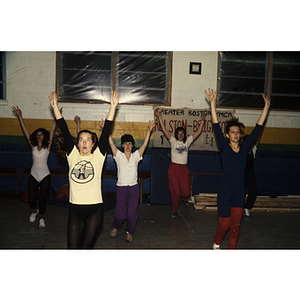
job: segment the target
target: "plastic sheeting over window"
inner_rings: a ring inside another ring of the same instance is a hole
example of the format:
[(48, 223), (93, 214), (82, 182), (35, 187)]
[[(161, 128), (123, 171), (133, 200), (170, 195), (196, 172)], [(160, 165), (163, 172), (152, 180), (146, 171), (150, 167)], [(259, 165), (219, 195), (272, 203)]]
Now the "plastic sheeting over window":
[(271, 97), (271, 107), (278, 109), (300, 109), (300, 52), (220, 52), (219, 57), (219, 98), (218, 105), (224, 107), (241, 107), (262, 108), (264, 104), (261, 93), (270, 93)]
[(169, 52), (144, 52), (59, 52), (59, 96), (62, 101), (83, 102), (99, 103), (100, 102), (109, 102), (111, 89), (115, 89), (121, 94), (120, 103), (135, 104), (167, 104), (170, 98), (169, 91), (170, 81), (169, 76), (170, 60), (170, 56)]
[(268, 56), (266, 52), (220, 52), (219, 57), (219, 103), (218, 101), (219, 106), (234, 107), (263, 107), (263, 101), (261, 96), (266, 90), (266, 80), (268, 69)]
[(271, 107), (286, 109), (295, 109), (300, 110), (300, 52), (273, 52), (273, 65), (272, 80)]

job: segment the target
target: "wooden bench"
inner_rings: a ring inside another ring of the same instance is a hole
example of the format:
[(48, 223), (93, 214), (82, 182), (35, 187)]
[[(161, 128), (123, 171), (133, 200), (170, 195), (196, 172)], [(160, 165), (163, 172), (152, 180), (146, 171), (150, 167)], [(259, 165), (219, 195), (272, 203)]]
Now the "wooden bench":
[[(273, 198), (266, 196), (258, 196), (253, 207), (250, 211), (265, 212), (300, 212), (300, 196), (296, 195), (285, 196), (285, 197), (281, 196)], [(206, 194), (202, 193), (197, 195), (193, 195), (194, 205), (194, 209), (200, 209), (210, 211), (217, 211), (217, 194)]]

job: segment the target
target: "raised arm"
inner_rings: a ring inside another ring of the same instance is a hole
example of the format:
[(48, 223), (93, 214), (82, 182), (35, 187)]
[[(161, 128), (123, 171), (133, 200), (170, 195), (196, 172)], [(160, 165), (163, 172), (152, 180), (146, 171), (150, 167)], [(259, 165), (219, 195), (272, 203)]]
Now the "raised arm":
[(120, 97), (120, 96), (117, 91), (112, 90), (111, 92), (110, 107), (107, 117), (108, 122), (109, 121), (113, 121), (115, 115), (115, 111), (119, 101)]
[(109, 144), (111, 148), (113, 155), (113, 157), (116, 157), (117, 152), (117, 148), (114, 143), (112, 137), (110, 133), (109, 138)]
[(138, 149), (140, 157), (142, 156), (148, 144), (150, 136), (152, 131), (155, 126), (154, 121), (149, 121), (146, 134), (144, 139), (143, 143), (139, 149)]
[(205, 94), (206, 94), (210, 102), (211, 107), (211, 111), (212, 121), (214, 123), (218, 123), (218, 119), (216, 111), (216, 92), (214, 93), (213, 89), (208, 89), (208, 93), (205, 89)]
[(254, 145), (258, 148), (258, 146), (260, 142), (264, 129), (264, 125), (260, 132), (256, 140)]
[(56, 92), (52, 92), (49, 97), (50, 103), (53, 109), (55, 117), (62, 133), (64, 141), (64, 143), (67, 155), (69, 155), (74, 147), (75, 145), (73, 139), (69, 130), (67, 124), (62, 116), (62, 109), (58, 109), (58, 101), (57, 97)]
[(268, 95), (262, 94), (263, 100), (264, 98), (265, 105), (263, 109), (262, 113), (257, 122), (257, 124), (262, 126), (265, 121), (266, 118), (270, 107), (270, 103), (271, 99), (267, 96)]
[[(54, 119), (51, 130), (50, 129), (49, 140), (48, 150), (50, 151), (51, 146), (53, 141), (54, 136), (57, 124), (55, 119)], [(60, 108), (60, 113), (62, 113), (63, 108)]]
[[(104, 126), (99, 141), (99, 147), (100, 151), (104, 156), (107, 151), (108, 151), (109, 141), (109, 137), (111, 129), (113, 124), (113, 120), (115, 115), (115, 111), (119, 101), (120, 97), (120, 96), (117, 91), (112, 90), (111, 95), (110, 103), (110, 107), (105, 123), (104, 121)], [(101, 121), (100, 122), (100, 127), (103, 123), (103, 120)]]
[(16, 115), (19, 120), (21, 128), (23, 132), (23, 133), (27, 140), (30, 145), (31, 146), (32, 146), (30, 140), (30, 135), (25, 125), (22, 115), (22, 113), (18, 106), (13, 106), (12, 109), (12, 113)]
[(201, 133), (204, 125), (205, 119), (205, 111), (202, 111), (201, 114), (201, 123), (199, 127), (198, 125), (198, 128), (194, 134), (193, 135), (193, 142)]
[(75, 123), (76, 121), (77, 129), (77, 136), (78, 134), (81, 130), (80, 129), (80, 124), (81, 120), (79, 116), (76, 115), (74, 118)]
[(157, 117), (160, 123), (160, 125), (164, 134), (169, 141), (171, 137), (171, 134), (167, 131), (165, 127), (162, 119), (161, 112), (160, 113), (159, 109), (156, 109), (154, 112), (156, 117)]
[(49, 140), (48, 151), (50, 151), (54, 136), (54, 135), (56, 128), (56, 120), (54, 120), (52, 126), (51, 131), (50, 129)]
[(51, 107), (52, 105), (53, 110), (56, 120), (58, 120), (62, 118), (62, 115), (60, 109), (58, 107), (58, 100), (56, 92), (52, 92), (49, 97), (50, 103)]

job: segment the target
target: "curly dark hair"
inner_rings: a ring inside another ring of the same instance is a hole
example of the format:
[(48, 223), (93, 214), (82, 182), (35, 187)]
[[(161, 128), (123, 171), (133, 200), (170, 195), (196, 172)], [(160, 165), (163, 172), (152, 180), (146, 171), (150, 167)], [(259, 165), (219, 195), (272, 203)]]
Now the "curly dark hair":
[(175, 137), (178, 141), (178, 133), (179, 131), (183, 131), (184, 133), (184, 137), (183, 142), (185, 143), (187, 139), (187, 136), (186, 131), (184, 127), (177, 127), (175, 131)]
[[(230, 118), (232, 119), (226, 120), (225, 125), (225, 133), (226, 135), (229, 134), (230, 127), (235, 126), (239, 127), (241, 136), (244, 135), (244, 131), (245, 127), (243, 123), (239, 122), (239, 119), (235, 117)], [(229, 140), (227, 137), (227, 141), (229, 142)], [(241, 139), (240, 140), (241, 142)]]
[(42, 143), (42, 147), (44, 148), (48, 148), (50, 139), (50, 135), (48, 131), (44, 128), (38, 128), (30, 135), (29, 139), (32, 146), (37, 146), (38, 144), (37, 138), (37, 134), (38, 132), (42, 132), (44, 136), (43, 142)]
[[(63, 157), (66, 158), (66, 151), (65, 147), (64, 140), (62, 133), (59, 127), (57, 127), (54, 135), (54, 139), (56, 148), (58, 154)], [(77, 142), (76, 137), (73, 137), (72, 135), (72, 138), (75, 145)]]

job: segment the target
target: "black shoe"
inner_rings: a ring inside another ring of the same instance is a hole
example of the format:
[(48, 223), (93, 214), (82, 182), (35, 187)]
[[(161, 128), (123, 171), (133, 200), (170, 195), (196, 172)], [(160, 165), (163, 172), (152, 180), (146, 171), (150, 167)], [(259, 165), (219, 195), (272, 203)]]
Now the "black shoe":
[(189, 199), (184, 199), (182, 200), (186, 207), (187, 206), (189, 205)]

